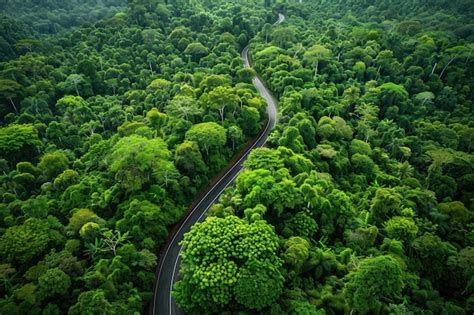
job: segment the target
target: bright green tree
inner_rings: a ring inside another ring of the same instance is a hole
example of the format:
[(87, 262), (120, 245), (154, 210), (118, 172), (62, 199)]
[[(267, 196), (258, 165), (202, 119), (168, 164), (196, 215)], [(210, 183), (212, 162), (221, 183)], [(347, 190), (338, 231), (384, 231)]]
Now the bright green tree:
[(54, 268), (47, 270), (45, 274), (44, 274), (38, 278), (39, 290), (46, 296), (52, 296), (58, 294), (64, 295), (68, 290), (71, 285), (70, 277), (59, 268)]
[(345, 279), (346, 283), (345, 288), (346, 295), (349, 303), (354, 310), (361, 313), (379, 312), (383, 311), (383, 307), (388, 305), (388, 301), (396, 302), (401, 300), (401, 294), (404, 287), (403, 272), (397, 260), (390, 256), (386, 255), (363, 259), (357, 267), (347, 275)]
[(226, 129), (214, 122), (207, 122), (194, 125), (191, 128), (186, 134), (186, 139), (194, 142), (198, 144), (201, 150), (205, 150), (206, 156), (209, 156), (209, 152), (213, 150), (217, 151), (222, 148), (225, 144), (227, 140)]
[(0, 238), (0, 255), (8, 262), (26, 263), (43, 253), (48, 247), (50, 240), (49, 227), (47, 223), (43, 220), (33, 218), (29, 218), (21, 225), (19, 225), (8, 228)]
[(208, 104), (209, 108), (214, 109), (218, 111), (221, 119), (221, 125), (224, 125), (224, 119), (226, 111), (232, 113), (236, 109), (239, 100), (233, 89), (229, 87), (223, 86), (219, 86), (208, 93)]
[(282, 292), (284, 279), (277, 266), (264, 262), (260, 262), (255, 260), (251, 260), (242, 268), (240, 270), (234, 290), (236, 301), (241, 304), (250, 309), (258, 311), (265, 307), (270, 305), (276, 301)]
[(399, 216), (394, 216), (384, 223), (384, 227), (388, 237), (409, 243), (416, 238), (418, 232), (418, 228), (414, 221), (410, 218), (403, 217)]
[(110, 155), (109, 169), (114, 174), (117, 182), (128, 191), (135, 191), (141, 189), (143, 185), (152, 181), (167, 186), (169, 182), (176, 179), (179, 175), (174, 165), (171, 160), (171, 154), (167, 147), (166, 143), (160, 138), (148, 139), (137, 135), (133, 135), (121, 139), (115, 144)]
[[(175, 285), (173, 295), (181, 308), (188, 312), (216, 312), (225, 308), (234, 298), (241, 305), (257, 310), (269, 305), (277, 299), (283, 285), (283, 278), (280, 273), (281, 262), (275, 253), (279, 246), (277, 237), (272, 227), (265, 222), (260, 220), (250, 224), (246, 221), (232, 215), (224, 218), (211, 217), (199, 224), (194, 225), (192, 229), (185, 237), (183, 244), (181, 278)], [(250, 300), (249, 295), (253, 295)]]
[(15, 162), (21, 159), (29, 158), (32, 159), (37, 153), (36, 149), (41, 143), (39, 139), (37, 130), (35, 129), (33, 125), (28, 125), (12, 124), (0, 129), (0, 150), (5, 157)]
[(69, 165), (69, 161), (66, 155), (59, 151), (55, 151), (57, 152), (48, 153), (43, 156), (38, 164), (38, 168), (47, 179), (53, 179), (67, 169)]

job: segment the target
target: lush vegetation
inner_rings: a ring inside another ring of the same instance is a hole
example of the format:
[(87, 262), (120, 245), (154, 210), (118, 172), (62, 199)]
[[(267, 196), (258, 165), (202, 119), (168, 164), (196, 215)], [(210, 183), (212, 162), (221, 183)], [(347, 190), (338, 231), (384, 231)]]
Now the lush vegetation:
[(265, 21), (265, 12), (230, 4), (213, 9), (210, 15), (206, 6), (185, 7), (178, 3), (170, 5), (152, 1), (145, 11), (142, 2), (130, 1), (127, 10), (93, 24), (71, 29), (37, 42), (44, 50), (31, 49), (15, 59), (0, 64), (0, 153), (1, 184), (0, 189), (0, 265), (1, 285), (0, 314), (68, 313), (73, 314), (121, 314), (144, 313), (151, 298), (158, 252), (168, 234), (168, 228), (182, 217), (188, 205), (246, 142), (258, 133), (266, 116), (264, 103), (251, 84), (252, 72), (243, 68), (239, 50)]
[[(474, 310), (474, 125), (473, 121), (474, 77), (474, 32), (473, 15), (469, 1), (288, 1), (163, 1), (159, 0), (97, 1), (13, 1), (1, 4), (0, 36), (0, 314), (121, 314), (146, 313), (152, 296), (157, 257), (171, 227), (178, 222), (203, 188), (264, 125), (266, 104), (250, 83), (256, 72), (243, 68), (240, 52), (250, 41), (254, 67), (279, 100), (279, 123), (268, 139), (268, 147), (254, 150), (246, 161), (244, 170), (211, 208), (205, 221), (194, 226), (183, 241), (181, 276), (172, 294), (181, 308), (191, 314), (223, 313), (296, 314), (472, 314)], [(286, 15), (285, 23), (273, 28), (277, 11)]]
[(379, 1), (307, 1), (277, 6), (287, 17), (285, 23), (274, 29), (267, 24), (252, 42), (251, 49), (256, 70), (279, 99), (279, 123), (269, 139), (269, 147), (253, 151), (245, 164), (245, 169), (212, 209), (206, 222), (197, 225), (185, 236), (181, 280), (175, 285), (174, 298), (188, 314), (224, 311), (281, 314), (471, 314), (474, 310), (473, 150), (474, 136), (473, 114), (474, 84), (472, 51), (474, 47), (473, 18), (468, 2), (428, 1), (424, 3)]
[(41, 34), (49, 34), (58, 32), (65, 29), (87, 23), (92, 23), (103, 18), (112, 16), (121, 9), (125, 8), (127, 1), (123, 0), (87, 0), (83, 1), (75, 0), (64, 1), (56, 0), (11, 0), (0, 3), (0, 11), (4, 14), (28, 26), (35, 32)]
[(43, 52), (47, 50), (49, 45), (45, 42), (38, 39), (44, 35), (57, 33), (66, 29), (88, 23), (93, 23), (103, 18), (110, 17), (124, 8), (126, 4), (126, 0), (88, 0), (84, 1), (72, 0), (65, 1), (59, 0), (29, 0), (25, 1), (21, 0), (9, 0), (0, 2), (0, 61), (9, 60), (32, 51)]

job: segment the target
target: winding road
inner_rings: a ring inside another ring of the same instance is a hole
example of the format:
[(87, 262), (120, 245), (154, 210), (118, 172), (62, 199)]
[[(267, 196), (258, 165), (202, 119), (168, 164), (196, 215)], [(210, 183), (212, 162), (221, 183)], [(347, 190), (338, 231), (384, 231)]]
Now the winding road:
[[(277, 119), (277, 113), (276, 102), (258, 75), (253, 80), (254, 86), (267, 103), (268, 120), (266, 126), (261, 132), (258, 138), (246, 150), (237, 161), (207, 192), (192, 209), (168, 242), (165, 248), (158, 265), (157, 279), (155, 283), (154, 296), (152, 310), (152, 314), (166, 315), (183, 314), (172, 299), (171, 292), (173, 285), (179, 278), (178, 272), (179, 272), (181, 246), (179, 244), (185, 235), (196, 222), (202, 221), (206, 212), (211, 206), (220, 196), (223, 191), (234, 182), (234, 180), (243, 168), (243, 164), (250, 152), (255, 148), (259, 148), (264, 146), (269, 135), (276, 123)], [(242, 52), (242, 57), (245, 67), (250, 68), (251, 64), (249, 53), (249, 48), (247, 45)], [(281, 24), (285, 19), (284, 14), (279, 14), (277, 22), (273, 25)]]

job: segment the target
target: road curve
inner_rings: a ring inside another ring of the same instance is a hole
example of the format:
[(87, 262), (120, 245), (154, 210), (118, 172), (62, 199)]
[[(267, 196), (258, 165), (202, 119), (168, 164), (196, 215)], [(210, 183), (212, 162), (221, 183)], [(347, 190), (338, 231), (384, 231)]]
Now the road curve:
[[(277, 120), (277, 109), (275, 100), (258, 75), (253, 80), (254, 86), (267, 103), (267, 107), (268, 119), (265, 127), (261, 132), (259, 136), (241, 157), (208, 191), (192, 209), (168, 242), (160, 259), (157, 271), (157, 279), (155, 283), (153, 303), (151, 311), (152, 315), (168, 315), (183, 314), (174, 301), (171, 296), (172, 285), (179, 279), (178, 271), (179, 272), (181, 246), (179, 244), (185, 235), (196, 222), (202, 221), (206, 212), (219, 197), (224, 190), (234, 182), (234, 180), (243, 168), (243, 164), (250, 152), (255, 148), (263, 147), (271, 131), (275, 125)], [(249, 47), (247, 46), (242, 50), (242, 55), (244, 66), (250, 68), (251, 64), (249, 53)], [(279, 14), (278, 20), (274, 25), (282, 23), (285, 19), (285, 15)]]

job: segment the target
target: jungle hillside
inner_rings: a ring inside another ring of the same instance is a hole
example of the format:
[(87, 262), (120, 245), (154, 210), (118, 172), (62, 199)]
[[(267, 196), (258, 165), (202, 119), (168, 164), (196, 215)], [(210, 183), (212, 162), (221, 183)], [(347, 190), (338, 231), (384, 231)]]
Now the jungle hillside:
[[(162, 314), (157, 295), (163, 294), (185, 314), (353, 315), (362, 314), (426, 315), (474, 313), (474, 13), (469, 0), (360, 0), (173, 0), (8, 0), (0, 3), (0, 314)], [(173, 267), (164, 265), (172, 242), (200, 202), (220, 184), (224, 186), (179, 242)], [(157, 281), (167, 267), (176, 269), (177, 275), (167, 292)], [(270, 132), (269, 97), (277, 103), (276, 124)], [(240, 167), (234, 177), (222, 184), (234, 165)]]

